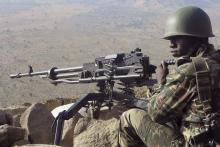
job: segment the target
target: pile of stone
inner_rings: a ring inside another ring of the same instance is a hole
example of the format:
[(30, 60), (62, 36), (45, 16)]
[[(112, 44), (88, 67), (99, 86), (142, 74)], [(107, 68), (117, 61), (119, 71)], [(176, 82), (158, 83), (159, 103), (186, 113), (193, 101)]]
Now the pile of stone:
[[(73, 101), (73, 99), (57, 99), (53, 100), (50, 100), (44, 103), (25, 104), (21, 106), (5, 108), (0, 109), (0, 147), (15, 147), (20, 146), (25, 147), (29, 147), (33, 146), (42, 147), (46, 146), (50, 147), (53, 142), (52, 132), (51, 128), (54, 118), (50, 111), (58, 106), (69, 103)], [(84, 108), (72, 118), (69, 120), (65, 121), (62, 135), (61, 146), (68, 147), (89, 147), (94, 146), (101, 147), (103, 146), (108, 147), (116, 146), (117, 137), (117, 133), (118, 119), (123, 111), (125, 111), (125, 107), (118, 106), (114, 106), (112, 110), (104, 109), (100, 112), (99, 119), (91, 119), (91, 117)]]
[[(19, 112), (18, 111), (23, 111), (26, 109), (24, 107), (20, 107), (17, 112), (15, 109), (15, 111), (11, 111), (12, 113), (8, 113), (7, 111), (5, 112), (4, 110), (0, 110), (0, 146), (5, 147), (11, 146), (13, 144), (20, 144), (21, 142), (24, 143), (29, 143), (26, 138), (26, 129), (21, 127), (20, 123), (18, 123), (18, 119), (20, 116)], [(13, 113), (14, 112), (15, 112), (14, 115), (12, 115)], [(10, 109), (9, 111), (10, 112)]]
[(60, 105), (72, 102), (72, 99), (57, 99), (53, 100), (50, 100), (44, 103), (37, 103), (29, 104), (27, 103), (20, 106), (13, 106), (5, 108), (1, 108), (0, 111), (0, 146), (3, 147), (11, 147), (20, 146), (26, 144), (52, 144), (53, 140), (52, 139), (52, 135), (51, 126), (54, 120), (54, 118), (50, 112), (52, 109)]

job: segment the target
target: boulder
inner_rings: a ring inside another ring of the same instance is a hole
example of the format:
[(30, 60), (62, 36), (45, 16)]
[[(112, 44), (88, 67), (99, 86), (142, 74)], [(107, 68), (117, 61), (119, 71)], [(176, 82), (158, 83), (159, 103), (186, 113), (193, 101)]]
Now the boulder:
[(13, 121), (12, 117), (13, 116), (1, 110), (0, 111), (0, 125), (2, 125), (6, 124), (11, 125)]
[(53, 109), (62, 105), (65, 105), (73, 102), (75, 100), (72, 98), (55, 98), (57, 99), (52, 99), (48, 100), (45, 102), (44, 103), (48, 109), (50, 111), (54, 110)]
[(14, 115), (22, 114), (29, 106), (25, 105), (20, 105), (18, 106), (12, 106), (5, 108), (1, 108), (1, 111), (3, 111), (13, 116)]
[(113, 119), (105, 120), (91, 120), (87, 127), (84, 131), (77, 135), (74, 134), (74, 147), (90, 147), (94, 146), (101, 147), (112, 147), (117, 145), (117, 134), (118, 120), (115, 118), (111, 118)]
[(63, 103), (62, 99), (51, 99), (49, 100), (48, 100), (45, 102), (44, 103), (48, 110), (51, 111), (55, 108), (61, 105), (63, 105)]
[(92, 119), (85, 117), (81, 117), (83, 118), (79, 118), (78, 121), (75, 126), (74, 131), (74, 136), (76, 136), (80, 134), (81, 133), (86, 130), (91, 120)]
[(79, 118), (81, 118), (81, 116), (78, 112), (77, 114), (74, 115), (76, 116), (72, 116), (74, 117), (70, 119), (65, 121), (64, 123), (62, 136), (61, 143), (63, 147), (73, 147), (73, 145), (74, 131), (77, 121), (78, 123)]
[(49, 144), (53, 142), (52, 139), (52, 133), (51, 126), (54, 120), (54, 118), (50, 112), (46, 107), (46, 106), (40, 103), (34, 103), (36, 104), (32, 104), (22, 115), (20, 119), (21, 126), (22, 128), (26, 128), (28, 133), (29, 141), (32, 143), (39, 144), (37, 143), (44, 144)]
[(90, 119), (87, 117), (79, 118), (74, 130), (74, 147), (116, 147), (117, 145), (117, 136), (118, 132), (119, 120), (120, 114), (129, 109), (122, 105), (115, 105), (117, 106), (113, 106), (111, 110), (108, 110), (108, 108), (103, 107), (100, 112), (99, 115), (98, 120), (94, 119)]
[(0, 143), (1, 147), (6, 147), (10, 146), (15, 142), (19, 140), (23, 140), (25, 138), (26, 134), (26, 130), (22, 128), (11, 126), (10, 126), (7, 124), (3, 125), (1, 125), (0, 128)]
[(12, 125), (17, 127), (21, 127), (20, 120), (21, 114), (18, 114), (13, 116), (13, 121)]

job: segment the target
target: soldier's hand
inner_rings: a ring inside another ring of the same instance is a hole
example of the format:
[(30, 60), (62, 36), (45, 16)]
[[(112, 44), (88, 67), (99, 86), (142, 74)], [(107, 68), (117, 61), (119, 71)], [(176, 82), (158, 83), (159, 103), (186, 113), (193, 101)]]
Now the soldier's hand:
[(156, 76), (158, 84), (162, 84), (162, 85), (166, 83), (166, 77), (168, 74), (169, 73), (168, 66), (165, 62), (166, 61), (162, 61), (162, 62), (158, 67), (157, 65), (156, 72)]

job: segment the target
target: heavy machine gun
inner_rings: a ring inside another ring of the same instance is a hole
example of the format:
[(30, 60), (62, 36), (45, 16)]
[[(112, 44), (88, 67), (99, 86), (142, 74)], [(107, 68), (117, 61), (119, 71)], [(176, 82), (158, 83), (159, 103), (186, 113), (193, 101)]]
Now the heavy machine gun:
[[(119, 81), (124, 87), (123, 90), (126, 94), (125, 98), (129, 98), (128, 95), (131, 87), (135, 85), (142, 85), (149, 81), (152, 75), (155, 71), (156, 67), (149, 62), (149, 57), (144, 55), (138, 47), (129, 53), (120, 53), (96, 58), (94, 62), (88, 63), (84, 63), (83, 66), (66, 68), (60, 68), (54, 67), (49, 70), (43, 71), (34, 72), (32, 67), (30, 65), (28, 73), (23, 73), (13, 74), (9, 76), (12, 78), (16, 78), (27, 77), (38, 76), (49, 79), (52, 84), (67, 83), (67, 84), (90, 83), (96, 83), (99, 88), (99, 93), (90, 93), (86, 95), (81, 98), (67, 110), (65, 110), (59, 113), (55, 120), (53, 127), (55, 129), (54, 140), (54, 144), (59, 145), (64, 121), (70, 119), (77, 112), (83, 107), (91, 107), (93, 117), (98, 117), (98, 113), (100, 108), (107, 105), (110, 110), (113, 105), (113, 99), (116, 99), (120, 96), (112, 90), (115, 84), (115, 81)], [(135, 99), (129, 99), (129, 101), (133, 101)]]
[(13, 74), (9, 76), (12, 78), (18, 78), (25, 77), (40, 76), (41, 78), (45, 78), (49, 79), (52, 84), (67, 83), (67, 84), (90, 83), (97, 83), (100, 92), (105, 94), (109, 96), (108, 105), (110, 110), (111, 105), (113, 88), (116, 80), (120, 81), (123, 86), (124, 86), (123, 90), (127, 93), (131, 91), (130, 88), (135, 85), (140, 85), (144, 84), (150, 80), (152, 73), (156, 72), (155, 71), (155, 66), (150, 64), (149, 57), (144, 55), (138, 47), (129, 53), (122, 53), (114, 54), (96, 58), (94, 62), (89, 63), (85, 63), (81, 66), (77, 67), (61, 68), (54, 67), (49, 70), (41, 71), (34, 72), (32, 66), (29, 65), (29, 70), (27, 73), (23, 73)]
[(60, 68), (54, 67), (49, 70), (43, 71), (34, 72), (32, 66), (29, 65), (29, 71), (26, 73), (11, 74), (10, 77), (13, 78), (30, 77), (35, 76), (39, 76), (42, 78), (47, 78), (51, 80), (53, 84), (64, 83), (72, 84), (83, 83), (87, 83), (103, 81), (111, 79), (111, 80), (115, 80), (130, 79), (149, 79), (154, 71), (156, 67), (150, 64), (148, 56), (144, 56), (141, 49), (137, 48), (129, 53), (121, 53), (110, 55), (103, 57), (99, 57), (95, 59), (95, 62), (88, 63), (84, 63), (83, 66), (66, 68)]

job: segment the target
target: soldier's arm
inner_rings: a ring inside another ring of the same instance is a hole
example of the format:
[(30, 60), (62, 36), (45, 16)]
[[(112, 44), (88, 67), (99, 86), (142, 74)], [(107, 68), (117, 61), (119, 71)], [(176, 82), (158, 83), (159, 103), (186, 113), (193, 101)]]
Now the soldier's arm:
[(175, 73), (168, 76), (167, 83), (156, 90), (150, 101), (148, 108), (148, 112), (151, 118), (158, 123), (162, 124), (171, 121), (177, 117), (181, 117), (184, 112), (183, 111), (183, 110), (196, 94), (196, 89), (195, 78), (191, 76), (186, 75), (184, 71), (179, 71)]

